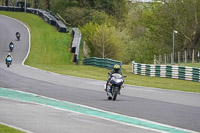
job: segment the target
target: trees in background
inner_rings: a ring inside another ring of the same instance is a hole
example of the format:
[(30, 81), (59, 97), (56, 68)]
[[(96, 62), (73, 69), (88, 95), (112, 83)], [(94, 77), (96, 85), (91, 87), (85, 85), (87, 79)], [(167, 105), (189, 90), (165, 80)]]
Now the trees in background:
[(195, 49), (199, 48), (198, 43), (199, 45), (200, 29), (200, 11), (199, 7), (200, 5), (200, 1), (198, 0), (167, 0), (162, 0), (162, 3), (153, 3), (148, 11), (144, 12), (143, 17), (143, 24), (146, 28), (150, 34), (148, 37), (149, 38), (153, 41), (156, 40), (167, 52), (171, 52), (172, 46), (172, 38), (173, 30), (179, 31), (175, 38), (176, 43), (175, 50), (178, 51), (182, 51), (186, 50), (190, 52), (194, 49)]
[(94, 12), (99, 12), (104, 13), (115, 18), (116, 19), (121, 19), (126, 16), (126, 15), (128, 12), (127, 4), (127, 0), (27, 0), (31, 5), (32, 7), (37, 8), (41, 8), (46, 10), (50, 10), (54, 13), (58, 13), (65, 19), (67, 23), (71, 24), (72, 26), (76, 26), (80, 25), (82, 26), (90, 21), (91, 21), (95, 14)]
[[(200, 0), (161, 0), (161, 2), (156, 2), (147, 4), (145, 3), (140, 4), (136, 2), (130, 9), (129, 19), (126, 20), (126, 27), (132, 40), (130, 41), (131, 45), (128, 47), (135, 53), (131, 56), (132, 60), (143, 63), (153, 63), (153, 55), (156, 55), (170, 53), (172, 52), (172, 38), (173, 30), (178, 31), (178, 34), (175, 34), (175, 52), (182, 51), (186, 50), (188, 53), (192, 53), (193, 48), (194, 49), (199, 51), (200, 47), (199, 43), (200, 31), (200, 23), (199, 25), (200, 17), (200, 8), (198, 8), (200, 5)], [(143, 54), (137, 54), (141, 52)]]
[(123, 49), (123, 42), (121, 41), (119, 31), (113, 26), (109, 25), (105, 23), (100, 25), (94, 22), (90, 22), (83, 27), (81, 29), (83, 36), (84, 34), (84, 39), (86, 43), (89, 48), (89, 52), (90, 56), (94, 57), (105, 58), (111, 58), (120, 60), (122, 58), (123, 54), (122, 55)]

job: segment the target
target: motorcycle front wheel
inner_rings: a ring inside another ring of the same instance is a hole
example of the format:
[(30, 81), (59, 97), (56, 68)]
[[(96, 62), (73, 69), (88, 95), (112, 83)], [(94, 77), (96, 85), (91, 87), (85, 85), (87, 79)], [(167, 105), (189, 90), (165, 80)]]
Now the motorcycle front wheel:
[(112, 97), (108, 97), (108, 100), (112, 100)]
[(112, 97), (113, 95), (112, 99), (115, 100), (116, 100), (118, 92), (119, 92), (119, 87), (114, 87), (113, 90)]

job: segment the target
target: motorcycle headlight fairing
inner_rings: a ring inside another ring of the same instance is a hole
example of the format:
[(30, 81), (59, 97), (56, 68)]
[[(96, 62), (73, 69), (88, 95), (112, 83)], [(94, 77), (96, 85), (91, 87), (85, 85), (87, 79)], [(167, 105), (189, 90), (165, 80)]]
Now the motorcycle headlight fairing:
[(119, 82), (123, 82), (123, 79), (114, 78), (113, 76), (113, 81), (119, 83)]

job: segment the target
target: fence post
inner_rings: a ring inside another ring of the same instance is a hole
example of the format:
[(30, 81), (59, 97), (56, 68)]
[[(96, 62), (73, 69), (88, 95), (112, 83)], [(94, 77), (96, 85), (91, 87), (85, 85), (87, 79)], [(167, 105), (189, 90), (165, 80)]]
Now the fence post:
[(169, 65), (171, 61), (170, 58), (170, 54), (167, 55), (168, 63)]
[(154, 55), (154, 63), (156, 66), (156, 55)]
[(165, 64), (167, 64), (167, 58), (165, 53), (164, 57), (165, 61)]
[(187, 51), (185, 49), (185, 63), (187, 63)]
[(180, 63), (180, 52), (178, 52), (178, 66)]
[(162, 61), (161, 60), (162, 56), (161, 58), (161, 55), (159, 55), (159, 63), (160, 65)]
[(192, 63), (194, 63), (194, 50), (193, 48), (192, 59)]
[(171, 64), (173, 64), (174, 63), (173, 58), (173, 53), (171, 53)]
[(86, 49), (86, 42), (84, 40), (83, 45), (83, 53), (86, 58), (90, 57), (89, 56), (88, 53)]

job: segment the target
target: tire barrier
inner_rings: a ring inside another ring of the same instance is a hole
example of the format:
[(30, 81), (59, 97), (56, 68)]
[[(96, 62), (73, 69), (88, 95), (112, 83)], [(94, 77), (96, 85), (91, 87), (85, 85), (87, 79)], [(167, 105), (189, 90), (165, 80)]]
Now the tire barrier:
[[(56, 17), (51, 14), (51, 13), (41, 9), (29, 8), (28, 9), (27, 7), (26, 12), (29, 13), (35, 14), (41, 17), (45, 21), (49, 24), (55, 26), (56, 26), (57, 30), (60, 32), (68, 33), (69, 31), (67, 27), (63, 24), (63, 22)], [(9, 11), (20, 12), (24, 12), (24, 8), (16, 7), (4, 6), (0, 6), (0, 10), (3, 11)]]
[(29, 8), (27, 8), (27, 12), (30, 13), (35, 14), (41, 17), (45, 21), (49, 24), (55, 26), (56, 26), (57, 30), (60, 32), (68, 33), (69, 31), (65, 25), (64, 26), (63, 22), (56, 17), (51, 14), (51, 13), (41, 9)]
[(188, 80), (193, 81), (200, 82), (200, 68), (188, 67), (179, 66), (171, 65), (153, 65), (145, 64), (135, 63), (133, 60), (132, 65), (132, 72), (135, 74), (146, 76), (159, 77), (171, 78), (176, 79)]
[(74, 53), (74, 57), (73, 62), (76, 62), (78, 65), (79, 58), (78, 60), (79, 55), (79, 51), (81, 42), (81, 35), (82, 37), (80, 30), (77, 28), (72, 28), (72, 38), (73, 38), (71, 46), (71, 53)]
[(89, 58), (85, 58), (83, 61), (83, 65), (91, 65), (97, 67), (105, 68), (109, 69), (113, 69), (113, 66), (116, 64), (120, 65), (120, 68), (122, 68), (122, 62), (120, 61), (110, 59), (106, 58), (99, 58), (95, 57), (91, 57)]

